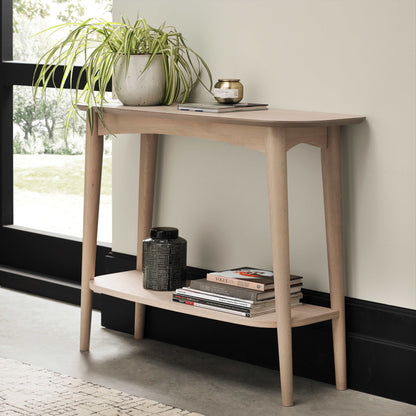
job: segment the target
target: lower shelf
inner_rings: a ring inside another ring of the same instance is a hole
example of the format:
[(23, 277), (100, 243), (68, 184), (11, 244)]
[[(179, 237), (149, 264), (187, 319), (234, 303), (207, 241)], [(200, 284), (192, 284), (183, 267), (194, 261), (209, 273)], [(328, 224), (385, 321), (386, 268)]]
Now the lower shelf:
[[(147, 290), (143, 288), (142, 273), (135, 270), (131, 271), (123, 272), (94, 277), (96, 278), (90, 282), (90, 289), (94, 292), (112, 296), (130, 301), (186, 314), (247, 326), (269, 328), (276, 328), (276, 314), (272, 313), (250, 318), (237, 316), (231, 314), (200, 308), (182, 304), (172, 301), (172, 292), (168, 292)], [(292, 327), (297, 327), (332, 319), (338, 317), (338, 311), (314, 305), (303, 304), (292, 308)]]

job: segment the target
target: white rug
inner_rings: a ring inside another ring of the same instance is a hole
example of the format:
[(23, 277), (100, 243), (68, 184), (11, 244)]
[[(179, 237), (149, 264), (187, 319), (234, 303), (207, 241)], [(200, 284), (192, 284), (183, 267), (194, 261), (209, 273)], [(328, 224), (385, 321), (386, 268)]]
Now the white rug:
[(55, 416), (59, 415), (66, 416), (86, 416), (90, 415), (111, 416), (197, 416), (204, 416), (200, 414), (176, 408), (143, 398), (138, 397), (68, 376), (9, 359), (0, 358), (0, 416)]

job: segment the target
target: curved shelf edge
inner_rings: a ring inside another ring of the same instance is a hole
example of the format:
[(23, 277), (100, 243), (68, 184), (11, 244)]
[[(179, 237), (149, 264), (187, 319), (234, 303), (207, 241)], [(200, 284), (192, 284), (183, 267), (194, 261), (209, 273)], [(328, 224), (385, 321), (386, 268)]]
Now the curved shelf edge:
[[(276, 314), (272, 313), (250, 318), (237, 316), (230, 314), (177, 303), (172, 301), (172, 292), (147, 290), (143, 288), (143, 280), (142, 273), (136, 270), (111, 274), (96, 277), (90, 281), (90, 289), (94, 292), (103, 294), (134, 302), (163, 309), (200, 317), (236, 324), (247, 326), (269, 328), (276, 328)], [(292, 309), (292, 327), (297, 327), (332, 319), (338, 317), (338, 312), (330, 309), (312, 305), (303, 304)]]

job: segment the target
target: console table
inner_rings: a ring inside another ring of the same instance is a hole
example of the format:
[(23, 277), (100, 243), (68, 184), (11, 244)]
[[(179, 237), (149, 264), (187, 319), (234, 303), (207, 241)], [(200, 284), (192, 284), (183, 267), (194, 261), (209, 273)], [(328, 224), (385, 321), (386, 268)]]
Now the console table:
[[(80, 351), (89, 351), (92, 302), (92, 292), (101, 293), (135, 302), (135, 338), (139, 339), (143, 337), (145, 305), (236, 324), (257, 327), (277, 328), (282, 400), (284, 406), (293, 406), (292, 335), (292, 328), (327, 320), (332, 320), (336, 384), (338, 390), (346, 390), (346, 369), (344, 293), (340, 147), (340, 126), (363, 122), (365, 117), (333, 114), (275, 109), (229, 113), (201, 113), (178, 110), (174, 107), (159, 106), (153, 107), (131, 107), (119, 105), (109, 105), (104, 108), (102, 121), (95, 113), (91, 130), (87, 120), (85, 168), (83, 252), (82, 256), (81, 322)], [(142, 289), (142, 241), (149, 236), (152, 220), (158, 134), (176, 135), (202, 138), (241, 146), (265, 153), (268, 188), (273, 264), (276, 298), (276, 313), (250, 318), (184, 305), (172, 301), (172, 292), (159, 292)], [(289, 262), (288, 197), (287, 182), (287, 150), (300, 143), (306, 143), (321, 148), (321, 153), (331, 308), (304, 304), (295, 308), (290, 307)], [(137, 262), (136, 270), (95, 277), (96, 248), (103, 147), (103, 136), (109, 131), (114, 134), (131, 133), (141, 133), (140, 156)]]

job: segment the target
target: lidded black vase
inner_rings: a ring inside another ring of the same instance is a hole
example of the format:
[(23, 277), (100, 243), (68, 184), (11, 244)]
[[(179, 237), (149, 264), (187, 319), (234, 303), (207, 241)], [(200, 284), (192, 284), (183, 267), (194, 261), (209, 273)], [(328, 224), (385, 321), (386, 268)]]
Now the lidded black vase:
[(179, 236), (178, 228), (169, 227), (153, 227), (150, 232), (150, 238), (143, 241), (143, 287), (146, 289), (162, 291), (172, 291), (178, 288), (185, 286), (186, 274), (186, 263), (187, 241)]

